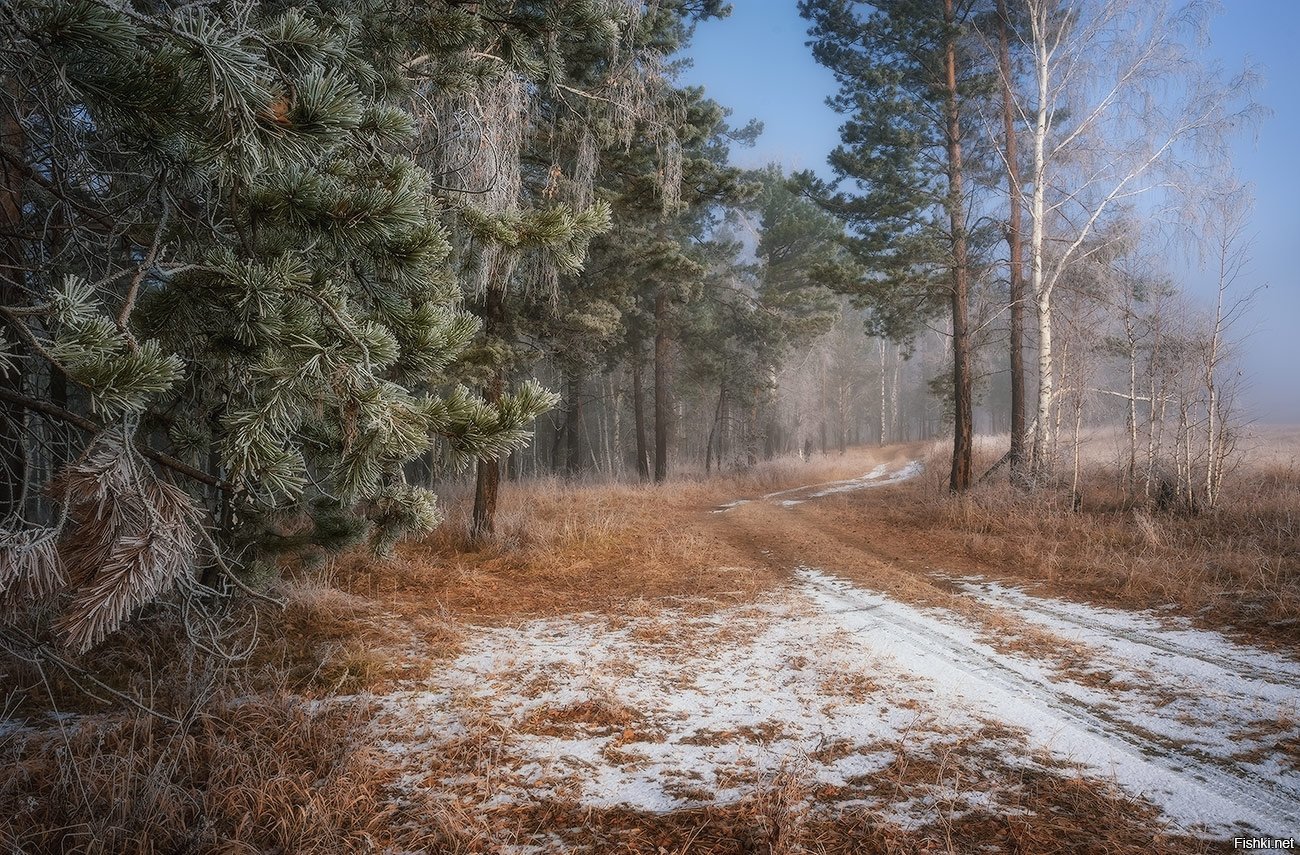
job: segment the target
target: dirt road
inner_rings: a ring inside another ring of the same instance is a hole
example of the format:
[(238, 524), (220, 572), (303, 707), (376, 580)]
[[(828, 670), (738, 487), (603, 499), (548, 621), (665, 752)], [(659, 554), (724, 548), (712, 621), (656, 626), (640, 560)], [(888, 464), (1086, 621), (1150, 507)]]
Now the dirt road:
[[(735, 802), (783, 787), (807, 823), (843, 821), (850, 814), (869, 817), (872, 828), (943, 831), (1072, 811), (1202, 839), (1300, 834), (1300, 663), (1158, 613), (1125, 612), (1060, 599), (879, 552), (869, 529), (848, 527), (830, 511), (836, 502), (889, 501), (889, 487), (921, 473), (920, 464), (900, 451), (853, 478), (736, 499), (701, 512), (700, 525), (762, 565), (789, 570), (788, 581), (752, 602), (725, 608), (689, 601), (634, 604), (621, 614), (580, 614), (478, 630), (436, 688), (414, 688), (382, 698), (388, 751), (408, 762), (446, 752), (448, 744), (491, 744), (493, 804), (563, 801), (589, 811), (629, 810), (657, 816)], [(486, 790), (460, 769), (457, 777), (414, 775), (410, 786), (468, 786), (483, 799)], [(745, 575), (744, 566), (717, 570)]]

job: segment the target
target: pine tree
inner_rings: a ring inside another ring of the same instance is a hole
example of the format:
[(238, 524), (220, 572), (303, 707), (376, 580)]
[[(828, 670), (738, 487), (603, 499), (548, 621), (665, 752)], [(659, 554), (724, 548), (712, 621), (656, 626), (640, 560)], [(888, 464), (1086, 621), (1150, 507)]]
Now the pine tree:
[(771, 319), (769, 326), (754, 342), (757, 389), (750, 403), (752, 410), (748, 456), (755, 463), (761, 428), (759, 413), (765, 406), (775, 372), (788, 355), (830, 329), (838, 313), (829, 285), (846, 261), (842, 244), (844, 225), (810, 199), (796, 192), (796, 187), (774, 166), (759, 173), (762, 189), (756, 203), (759, 220), (759, 239), (755, 251), (762, 265), (758, 290), (759, 303)]
[[(645, 462), (648, 477), (652, 455), (654, 480), (667, 479), (672, 441), (670, 421), (673, 342), (679, 336), (679, 308), (699, 294), (709, 266), (707, 242), (712, 230), (720, 223), (727, 207), (750, 201), (759, 189), (742, 170), (728, 165), (730, 144), (752, 144), (762, 127), (754, 122), (735, 129), (727, 123), (727, 111), (698, 88), (688, 87), (677, 91), (681, 111), (672, 131), (682, 153), (680, 174), (672, 176), (671, 191), (666, 194), (655, 168), (656, 145), (644, 138), (612, 160), (606, 190), (619, 226), (616, 234), (593, 242), (594, 265), (615, 272), (632, 290), (633, 298), (625, 320), (625, 339), (634, 374), (641, 374), (645, 352), (649, 351), (654, 377), (653, 456), (647, 443), (639, 442), (638, 459)], [(638, 437), (645, 433), (640, 415), (636, 427)]]
[[(0, 506), (0, 593), (11, 608), (59, 595), (61, 636), (77, 649), (95, 644), (146, 601), (201, 574), (208, 583), (272, 570), (277, 553), (366, 542), (380, 551), (440, 520), (435, 495), (405, 480), (404, 464), (431, 451), (447, 466), (504, 454), (525, 440), (527, 424), (555, 399), (532, 382), (487, 402), (448, 373), (479, 331), (477, 320), (459, 308), (461, 272), (452, 253), (454, 232), (473, 227), (502, 245), (532, 243), (572, 268), (585, 240), (604, 226), (601, 211), (541, 210), (504, 218), (449, 218), (438, 193), (464, 176), (430, 168), (457, 152), (427, 152), (422, 115), (410, 109), (433, 91), (482, 100), (500, 92), (491, 45), (513, 63), (517, 80), (547, 81), (550, 39), (514, 4), (355, 3), (136, 6), (93, 0), (38, 0), (0, 10), (4, 164), (0, 228), (6, 236), (0, 296), (6, 350), (0, 432), (6, 439)], [(599, 22), (609, 3), (562, 3), (569, 22)]]
[(969, 100), (988, 88), (964, 37), (977, 0), (892, 0), (876, 3), (866, 12), (849, 0), (800, 0), (800, 12), (811, 21), (810, 37), (816, 59), (833, 71), (841, 90), (829, 103), (847, 118), (841, 129), (842, 143), (830, 156), (837, 183), (829, 188), (808, 174), (803, 179), (829, 208), (844, 219), (852, 235), (846, 244), (867, 274), (842, 286), (871, 302), (880, 329), (897, 338), (907, 337), (946, 303), (952, 323), (954, 434), (950, 487), (955, 493), (971, 486), (972, 416), (971, 346), (968, 315), (972, 259), (967, 158), (972, 141)]
[[(485, 400), (494, 400), (505, 386), (507, 375), (525, 365), (538, 338), (561, 350), (567, 379), (571, 475), (581, 467), (579, 413), (583, 375), (597, 357), (601, 339), (616, 330), (620, 309), (610, 301), (618, 289), (608, 281), (580, 275), (589, 242), (609, 227), (609, 203), (598, 187), (604, 162), (642, 140), (650, 144), (656, 158), (639, 164), (662, 197), (675, 200), (681, 171), (676, 102), (666, 67), (666, 57), (683, 45), (695, 21), (726, 14), (720, 3), (668, 2), (643, 8), (641, 4), (605, 0), (588, 4), (556, 3), (523, 7), (508, 3), (490, 14), (517, 22), (525, 19), (533, 50), (526, 51), (517, 43), (494, 42), (472, 54), (496, 60), (497, 89), (509, 95), (498, 103), (451, 99), (444, 113), (478, 111), (467, 130), (463, 119), (442, 122), (443, 129), (484, 140), (470, 154), (477, 186), (460, 181), (445, 194), (467, 224), (457, 248), (474, 273), (467, 282), (467, 303), (483, 320), (483, 337), (476, 352)], [(479, 459), (472, 529), (480, 539), (492, 531), (500, 478), (499, 460), (489, 457)], [(543, 57), (545, 62), (520, 62), (521, 55)], [(532, 66), (545, 67), (545, 74), (536, 76)]]

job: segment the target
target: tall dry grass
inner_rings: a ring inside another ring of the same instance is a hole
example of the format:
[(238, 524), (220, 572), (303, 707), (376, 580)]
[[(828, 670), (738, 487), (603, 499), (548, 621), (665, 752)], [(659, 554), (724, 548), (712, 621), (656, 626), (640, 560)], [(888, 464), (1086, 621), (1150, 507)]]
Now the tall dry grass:
[[(1094, 453), (1082, 470), (1078, 497), (1066, 485), (1025, 491), (1012, 488), (1001, 476), (956, 499), (945, 494), (942, 448), (932, 451), (926, 478), (899, 490), (894, 502), (863, 508), (901, 533), (899, 539), (925, 540), (915, 551), (929, 553), (934, 564), (956, 566), (965, 562), (969, 569), (1044, 583), (1063, 592), (1121, 606), (1141, 608), (1171, 606), (1206, 623), (1251, 630), (1261, 641), (1300, 645), (1300, 437), (1293, 432), (1267, 438), (1229, 474), (1219, 505), (1195, 514), (1179, 509), (1162, 509), (1144, 496), (1126, 492), (1106, 452)], [(994, 448), (985, 449), (982, 462), (993, 463)]]
[(86, 853), (90, 855), (130, 855), (134, 853), (328, 853), (376, 851), (392, 838), (388, 820), (391, 810), (384, 791), (389, 776), (363, 738), (367, 709), (363, 703), (317, 707), (284, 692), (240, 698), (224, 693), (207, 697), (176, 724), (139, 712), (83, 716), (37, 731), (12, 730), (0, 738), (0, 848), (9, 853)]
[[(392, 559), (381, 562), (359, 553), (337, 563), (333, 571), (342, 586), (415, 620), (432, 605), (481, 621), (574, 611), (618, 609), (630, 599), (688, 596), (732, 600), (771, 586), (780, 576), (701, 524), (719, 504), (803, 485), (860, 476), (881, 458), (877, 450), (857, 448), (844, 455), (818, 455), (806, 462), (792, 456), (762, 463), (744, 472), (662, 484), (568, 482), (557, 478), (503, 483), (496, 533), (484, 542), (474, 543), (469, 534), (469, 494), (447, 492), (448, 521), (428, 538), (400, 545)], [(886, 455), (905, 460), (906, 451), (891, 448)], [(743, 574), (716, 571), (743, 565)]]

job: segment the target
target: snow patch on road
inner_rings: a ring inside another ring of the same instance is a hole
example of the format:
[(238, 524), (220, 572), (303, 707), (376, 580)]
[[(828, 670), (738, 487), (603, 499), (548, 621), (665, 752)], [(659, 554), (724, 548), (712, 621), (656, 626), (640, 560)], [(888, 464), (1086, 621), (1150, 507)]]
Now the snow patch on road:
[[(915, 478), (925, 470), (920, 460), (910, 461), (890, 475), (888, 464), (880, 464), (870, 471), (855, 478), (800, 486), (765, 494), (759, 500), (741, 499), (723, 504), (713, 509), (712, 513), (724, 513), (734, 508), (758, 501), (775, 502), (783, 507), (794, 507), (812, 499), (842, 493), (887, 486)], [(781, 496), (797, 496), (797, 498), (777, 499)]]
[[(792, 587), (757, 604), (701, 614), (688, 606), (621, 616), (578, 615), (473, 631), (462, 655), (429, 687), (380, 697), (382, 746), (413, 769), (408, 786), (446, 788), (464, 784), (465, 771), (429, 776), (454, 743), (490, 737), (492, 802), (506, 804), (550, 797), (574, 798), (595, 809), (622, 806), (657, 812), (742, 799), (781, 772), (794, 772), (823, 809), (866, 808), (899, 825), (917, 827), (973, 809), (1001, 815), (1023, 803), (1014, 767), (1064, 763), (1159, 807), (1175, 829), (1220, 835), (1293, 833), (1300, 825), (1300, 781), (1280, 742), (1292, 738), (1300, 665), (1164, 619), (1039, 598), (983, 580), (961, 579), (957, 583), (984, 603), (1097, 651), (1097, 669), (1109, 669), (1115, 684), (1085, 685), (1045, 660), (993, 648), (980, 622), (944, 609), (914, 607), (817, 570), (803, 568)], [(883, 789), (901, 759), (953, 757), (979, 765), (980, 786), (957, 789), (943, 780)], [(1284, 732), (1259, 728), (1273, 720)]]
[[(870, 654), (838, 617), (823, 613), (806, 595), (796, 590), (757, 605), (698, 616), (676, 609), (618, 622), (592, 615), (535, 621), (516, 628), (483, 628), (465, 646), (475, 652), (461, 656), (430, 691), (400, 692), (380, 699), (382, 746), (413, 768), (479, 728), (497, 735), (494, 776), (506, 797), (524, 800), (567, 794), (596, 809), (619, 806), (657, 812), (745, 798), (781, 772), (793, 773), (807, 788), (846, 788), (838, 804), (906, 814), (909, 825), (917, 826), (998, 800), (1020, 786), (1014, 779), (977, 791), (941, 780), (919, 787), (910, 810), (854, 786), (878, 779), (901, 756), (938, 756), (985, 725), (957, 707), (931, 705), (932, 688), (890, 662)], [(987, 737), (1013, 767), (1029, 760), (1018, 756), (1013, 734)], [(422, 775), (413, 774), (407, 785), (422, 786)]]
[[(1031, 745), (1111, 779), (1132, 794), (1155, 802), (1178, 827), (1232, 834), (1247, 828), (1276, 835), (1300, 828), (1300, 777), (1286, 772), (1271, 754), (1259, 762), (1242, 758), (1237, 744), (1262, 715), (1294, 708), (1297, 688), (1238, 683), (1222, 693), (1205, 681), (1178, 682), (1189, 674), (1150, 658), (1125, 670), (1134, 684), (1156, 686), (1168, 693), (1162, 704), (1134, 689), (1119, 691), (1089, 688), (1061, 677), (1044, 662), (996, 651), (959, 615), (939, 609), (919, 609), (858, 588), (844, 580), (808, 569), (799, 572), (810, 598), (862, 639), (863, 646), (875, 654), (892, 658), (903, 671), (929, 681), (936, 693), (931, 703), (938, 708), (961, 709), (1023, 729)], [(1099, 636), (1091, 640), (1117, 655), (1098, 664), (1115, 666), (1123, 640)], [(1232, 654), (1243, 662), (1267, 656), (1238, 647)], [(1017, 608), (1016, 615), (1032, 616)], [(1076, 606), (1082, 615), (1089, 607)]]
[(920, 475), (924, 469), (923, 464), (919, 461), (911, 461), (888, 477), (883, 477), (888, 469), (882, 465), (859, 478), (837, 483), (827, 488), (810, 494), (809, 498), (813, 498), (870, 488), (883, 487), (909, 480)]
[(1269, 781), (1300, 798), (1300, 767), (1280, 763), (1275, 747), (1300, 744), (1300, 663), (1268, 651), (1239, 644), (1219, 633), (1193, 628), (1186, 619), (1152, 612), (1130, 612), (1029, 595), (1020, 589), (973, 577), (955, 579), (957, 587), (987, 605), (1014, 611), (1016, 616), (1055, 635), (1093, 649), (1095, 669), (1106, 674), (1112, 684), (1102, 692), (1066, 683), (1060, 689), (1090, 705), (1109, 704), (1111, 716), (1219, 762), (1228, 762), (1260, 780)]

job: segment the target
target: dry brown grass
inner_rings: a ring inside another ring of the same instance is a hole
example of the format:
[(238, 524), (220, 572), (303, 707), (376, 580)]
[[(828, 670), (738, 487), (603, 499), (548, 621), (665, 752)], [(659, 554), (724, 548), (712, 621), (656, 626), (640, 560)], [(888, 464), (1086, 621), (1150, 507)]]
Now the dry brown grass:
[[(814, 782), (796, 757), (769, 774), (754, 769), (715, 783), (744, 789), (742, 797), (724, 804), (715, 800), (710, 782), (686, 776), (664, 786), (676, 796), (703, 804), (662, 813), (584, 805), (561, 781), (536, 782), (534, 792), (524, 793), (497, 764), (503, 735), (490, 729), (464, 737), (459, 752), (444, 752), (430, 768), (428, 787), (407, 793), (403, 816), (410, 824), (403, 844), (421, 851), (480, 853), (499, 852), (506, 845), (538, 846), (549, 852), (634, 853), (638, 855), (833, 855), (991, 852), (1117, 855), (1199, 853), (1212, 851), (1213, 843), (1163, 833), (1155, 808), (1126, 798), (1118, 789), (1081, 777), (1047, 757), (1035, 766), (1008, 765), (1002, 752), (1017, 742), (1017, 735), (993, 726), (964, 739), (925, 750), (899, 743), (896, 758), (878, 772), (836, 787)], [(889, 816), (891, 806), (925, 803), (932, 819), (911, 821)]]
[(339, 561), (333, 570), (343, 588), (376, 601), (404, 616), (423, 614), (434, 602), (459, 616), (480, 622), (588, 610), (618, 613), (634, 599), (703, 598), (735, 603), (770, 587), (783, 575), (703, 524), (709, 510), (724, 502), (805, 484), (859, 476), (878, 460), (873, 451), (855, 450), (846, 455), (770, 461), (742, 474), (658, 485), (622, 484), (572, 484), (556, 479), (503, 484), (496, 536), (484, 544), (473, 544), (468, 537), (468, 496), (449, 496), (450, 518), (432, 537), (400, 546), (393, 557), (380, 562), (360, 552)]
[[(973, 571), (1125, 606), (1171, 603), (1208, 621), (1256, 628), (1299, 617), (1300, 469), (1283, 455), (1235, 482), (1220, 511), (1195, 518), (1135, 512), (1103, 477), (1089, 477), (1081, 514), (1054, 493), (1025, 496), (992, 484), (959, 501), (945, 495), (941, 456), (922, 479), (881, 492), (829, 496), (794, 510), (755, 504), (721, 516), (707, 513), (721, 502), (860, 475), (881, 461), (900, 463), (922, 452), (915, 446), (765, 465), (748, 474), (659, 486), (631, 485), (505, 484), (499, 536), (477, 548), (467, 543), (464, 498), (452, 501), (452, 522), (383, 563), (359, 553), (333, 563), (325, 580), (302, 571), (283, 590), (290, 608), (261, 622), (262, 644), (252, 664), (217, 681), (203, 657), (188, 653), (175, 627), (159, 617), (118, 635), (83, 664), (115, 686), (181, 719), (179, 725), (87, 701), (59, 674), (0, 662), (20, 711), (45, 727), (0, 736), (0, 850), (17, 852), (200, 853), (415, 851), (488, 854), (512, 843), (542, 843), (554, 851), (718, 855), (766, 853), (1066, 852), (1070, 853), (1207, 852), (1202, 842), (1161, 836), (1150, 808), (1065, 772), (1004, 766), (966, 746), (940, 757), (901, 756), (880, 778), (855, 784), (863, 793), (893, 800), (942, 786), (977, 788), (990, 771), (1017, 783), (1015, 803), (985, 810), (944, 809), (935, 823), (907, 829), (866, 808), (831, 815), (811, 808), (830, 798), (791, 769), (750, 782), (750, 795), (738, 801), (658, 814), (585, 806), (571, 792), (504, 800), (499, 767), (505, 734), (487, 722), (437, 749), (424, 782), (474, 776), (464, 787), (409, 787), (368, 745), (369, 704), (336, 698), (425, 677), (462, 648), (464, 622), (489, 623), (578, 611), (620, 613), (747, 602), (780, 583), (806, 555), (853, 565), (878, 587), (921, 602), (945, 603), (928, 570)], [(647, 727), (634, 712), (598, 699), (539, 712), (523, 727), (542, 732), (608, 732), (627, 763)], [(92, 714), (55, 728), (35, 716), (49, 706)], [(675, 637), (669, 629), (638, 644), (712, 643), (713, 639)], [(843, 682), (846, 697), (869, 696), (874, 684)], [(771, 741), (774, 734), (754, 731), (753, 742)], [(317, 706), (305, 698), (335, 698)]]
[(1095, 466), (1085, 474), (1079, 511), (1068, 492), (1042, 489), (1024, 494), (997, 480), (958, 500), (947, 496), (941, 482), (939, 454), (927, 477), (897, 489), (889, 502), (859, 503), (843, 510), (842, 525), (868, 526), (879, 552), (926, 570), (975, 572), (1016, 582), (1041, 583), (1044, 591), (1129, 608), (1172, 607), (1210, 626), (1228, 626), (1247, 631), (1262, 643), (1300, 646), (1300, 464), (1279, 461), (1277, 450), (1233, 472), (1218, 508), (1198, 514), (1154, 510), (1124, 494), (1111, 470)]
[(205, 699), (204, 710), (173, 725), (141, 713), (82, 718), (39, 734), (10, 734), (0, 741), (0, 850), (16, 853), (138, 853), (201, 852), (244, 853), (267, 852), (324, 853), (372, 851), (392, 839), (385, 790), (389, 775), (359, 738), (368, 712), (363, 704), (315, 709), (286, 693), (239, 700), (226, 695)]

